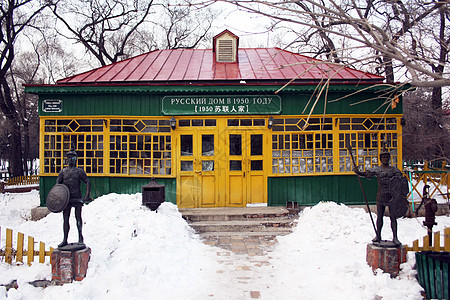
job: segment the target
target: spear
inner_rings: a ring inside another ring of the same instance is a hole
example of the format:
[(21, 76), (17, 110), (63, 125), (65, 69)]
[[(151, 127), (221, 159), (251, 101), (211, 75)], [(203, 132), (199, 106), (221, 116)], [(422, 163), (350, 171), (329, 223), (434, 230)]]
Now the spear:
[[(372, 216), (370, 208), (365, 192), (360, 178), (358, 174), (356, 174), (358, 179), (359, 184), (363, 194), (368, 211), (373, 227), (375, 231), (375, 234), (377, 234), (377, 230)], [(351, 144), (349, 139), (346, 139), (346, 147), (349, 152), (355, 169), (357, 168), (353, 154)]]

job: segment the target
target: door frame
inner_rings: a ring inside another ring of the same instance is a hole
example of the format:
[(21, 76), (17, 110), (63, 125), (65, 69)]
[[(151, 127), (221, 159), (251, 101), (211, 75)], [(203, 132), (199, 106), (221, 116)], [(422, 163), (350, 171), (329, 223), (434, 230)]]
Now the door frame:
[[(178, 131), (176, 137), (177, 142), (175, 150), (177, 158), (176, 169), (176, 175), (177, 193), (176, 198), (177, 204), (180, 208), (203, 207), (218, 207), (220, 204), (220, 195), (219, 191), (220, 181), (218, 169), (222, 167), (219, 158), (220, 156), (218, 132), (217, 128), (189, 127)], [(202, 136), (214, 135), (214, 151), (213, 155), (203, 155), (202, 150)], [(185, 156), (181, 155), (182, 136), (188, 136), (192, 135), (192, 156), (188, 155)], [(214, 170), (206, 170), (202, 163), (206, 161), (213, 161)], [(192, 162), (192, 170), (181, 170), (183, 162)], [(208, 203), (203, 203), (204, 199), (213, 197), (213, 201)], [(191, 201), (183, 200), (185, 196), (194, 198)], [(208, 189), (202, 187), (209, 182)], [(184, 191), (185, 188), (190, 188), (189, 192)]]
[[(235, 206), (240, 207), (244, 207), (250, 204), (260, 203), (267, 204), (267, 173), (268, 175), (270, 165), (268, 160), (263, 158), (270, 157), (269, 144), (267, 130), (262, 129), (244, 128), (228, 128), (226, 131), (226, 149), (225, 153), (226, 183), (225, 192), (226, 198), (225, 205), (231, 207)], [(261, 155), (256, 155), (258, 160), (262, 160), (262, 170), (251, 170), (251, 162), (256, 160), (252, 159), (251, 150), (251, 135), (262, 135), (262, 151)], [(242, 139), (242, 151), (241, 155), (230, 155), (230, 135), (241, 135)], [(232, 188), (239, 184), (239, 180), (231, 180), (233, 176), (236, 177), (241, 176), (242, 180), (242, 199), (240, 203), (231, 199)], [(260, 180), (259, 190), (261, 197), (258, 201), (254, 200), (252, 188), (252, 180), (256, 178), (256, 176), (262, 177)], [(242, 170), (238, 171), (234, 170), (230, 170), (230, 161), (232, 156), (236, 156), (234, 160), (240, 160), (242, 163)]]

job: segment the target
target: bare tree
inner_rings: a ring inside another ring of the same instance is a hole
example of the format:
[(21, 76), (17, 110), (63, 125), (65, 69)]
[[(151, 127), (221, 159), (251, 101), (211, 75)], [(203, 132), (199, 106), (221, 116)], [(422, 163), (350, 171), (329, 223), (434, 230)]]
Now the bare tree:
[[(321, 42), (328, 56), (351, 65), (375, 64), (383, 70), (388, 82), (394, 81), (395, 69), (402, 68), (407, 79), (413, 86), (422, 87), (441, 87), (450, 85), (450, 77), (448, 72), (444, 72), (444, 67), (449, 64), (448, 55), (450, 32), (444, 21), (449, 19), (449, 0), (436, 1), (414, 0), (403, 1), (377, 0), (326, 0), (322, 1), (312, 0), (252, 0), (218, 0), (222, 2), (232, 3), (245, 10), (264, 15), (274, 20), (277, 24), (290, 24), (291, 27), (300, 25), (305, 35), (297, 35), (305, 42), (311, 42), (314, 35), (316, 40)], [(200, 1), (202, 5), (212, 4), (218, 1)], [(442, 53), (436, 57), (436, 49), (441, 49)], [(443, 68), (438, 71), (437, 66)]]
[(172, 1), (162, 4), (162, 13), (163, 17), (157, 20), (150, 21), (154, 26), (154, 31), (161, 34), (155, 34), (157, 44), (164, 49), (191, 48), (196, 48), (202, 44), (208, 43), (212, 38), (210, 31), (216, 18), (218, 13), (210, 8), (206, 8), (201, 10), (196, 8), (185, 1)]
[(24, 125), (27, 121), (21, 113), (24, 109), (17, 100), (16, 85), (14, 85), (14, 77), (11, 77), (11, 69), (15, 56), (15, 48), (19, 38), (26, 27), (33, 26), (36, 19), (45, 7), (40, 1), (34, 0), (9, 0), (1, 2), (0, 11), (0, 22), (1, 26), (0, 41), (0, 109), (4, 116), (5, 124), (8, 131), (7, 138), (10, 152), (9, 155), (9, 160), (12, 176), (21, 176), (24, 172), (22, 156), (23, 153), (22, 148), (22, 130)]
[(88, 1), (58, 0), (51, 6), (53, 13), (57, 19), (56, 26), (58, 33), (69, 40), (82, 45), (87, 52), (95, 57), (96, 61), (103, 66), (140, 53), (160, 48), (194, 48), (207, 36), (214, 18), (214, 14), (202, 19), (194, 15), (199, 12), (193, 7), (180, 5), (184, 0), (174, 1), (164, 0), (157, 3), (152, 0), (113, 0), (109, 1), (97, 0)]
[(403, 158), (406, 160), (418, 160), (441, 161), (443, 160), (450, 161), (450, 135), (449, 128), (441, 124), (442, 117), (442, 110), (437, 110), (433, 108), (430, 100), (432, 96), (432, 88), (419, 88), (415, 91), (405, 93), (404, 110), (404, 116), (406, 123), (403, 129)]
[[(102, 66), (117, 61), (126, 54), (126, 48), (127, 44), (151, 12), (150, 10), (153, 5), (153, 0), (137, 0), (133, 1), (121, 0), (104, 1), (100, 0), (84, 1), (60, 0), (55, 2), (50, 6), (58, 21), (55, 27), (57, 28), (60, 34), (77, 43), (81, 43), (88, 52), (95, 57)], [(57, 27), (60, 22), (64, 26), (61, 28)]]

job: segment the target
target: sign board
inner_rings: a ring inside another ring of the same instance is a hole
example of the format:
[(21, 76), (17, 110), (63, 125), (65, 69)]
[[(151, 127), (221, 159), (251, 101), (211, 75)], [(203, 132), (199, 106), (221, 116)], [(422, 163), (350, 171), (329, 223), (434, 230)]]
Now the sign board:
[(281, 97), (274, 95), (209, 95), (207, 96), (195, 95), (189, 96), (165, 96), (162, 100), (162, 114), (167, 115), (215, 115), (238, 114), (281, 114)]
[(42, 111), (47, 112), (62, 112), (62, 100), (56, 99), (44, 99), (42, 103)]

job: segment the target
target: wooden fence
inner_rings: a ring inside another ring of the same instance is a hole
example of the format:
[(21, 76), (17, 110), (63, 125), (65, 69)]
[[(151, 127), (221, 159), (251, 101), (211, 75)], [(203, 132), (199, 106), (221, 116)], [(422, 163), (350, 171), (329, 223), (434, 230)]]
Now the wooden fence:
[[(45, 249), (45, 245), (43, 242), (39, 242), (39, 250), (35, 250), (35, 242), (33, 237), (29, 236), (27, 238), (28, 249), (24, 251), (24, 234), (19, 232), (18, 231), (17, 237), (16, 248), (13, 247), (13, 231), (7, 227), (6, 232), (5, 247), (1, 246), (1, 238), (0, 241), (0, 259), (1, 259), (10, 264), (12, 264), (14, 257), (16, 263), (22, 263), (25, 256), (27, 259), (27, 264), (30, 265), (34, 260), (35, 256), (39, 257), (39, 263), (45, 263), (45, 257), (47, 256), (51, 258), (51, 254), (54, 249), (50, 247), (48, 252)], [(0, 228), (0, 239), (1, 237), (1, 226)]]
[(18, 185), (24, 185), (39, 184), (39, 175), (32, 175), (28, 176), (21, 176), (10, 178), (5, 182), (6, 187), (7, 186)]
[(423, 237), (423, 242), (422, 247), (419, 247), (419, 240), (412, 241), (414, 242), (410, 248), (407, 244), (406, 246), (406, 250), (409, 251), (419, 252), (420, 251), (450, 252), (450, 228), (445, 228), (444, 233), (444, 244), (445, 245), (441, 246), (441, 235), (439, 231), (435, 232), (433, 235), (433, 243), (430, 247), (430, 243), (429, 236), (427, 235)]
[(450, 204), (450, 173), (448, 169), (446, 169), (446, 162), (442, 162), (441, 168), (430, 168), (428, 162), (425, 162), (421, 170), (418, 169), (417, 165), (407, 165), (403, 172), (410, 182), (410, 191), (407, 198), (412, 198), (412, 193), (415, 191), (419, 197), (417, 200), (413, 198), (414, 202), (419, 202), (423, 196), (422, 193), (424, 191), (419, 190), (419, 184), (423, 182), (424, 185), (430, 185), (429, 194), (429, 198), (435, 196), (439, 194), (443, 196)]

